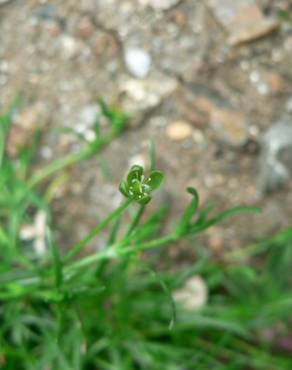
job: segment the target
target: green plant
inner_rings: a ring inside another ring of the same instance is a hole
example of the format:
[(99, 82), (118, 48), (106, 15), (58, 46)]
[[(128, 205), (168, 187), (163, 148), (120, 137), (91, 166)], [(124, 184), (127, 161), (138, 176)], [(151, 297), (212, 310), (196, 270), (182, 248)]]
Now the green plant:
[[(158, 255), (146, 252), (161, 246), (175, 247), (183, 237), (192, 241), (201, 232), (228, 217), (238, 213), (256, 211), (254, 207), (238, 207), (213, 215), (211, 206), (200, 207), (198, 192), (192, 188), (188, 189), (191, 199), (188, 206), (167, 235), (161, 234), (163, 222), (167, 216), (166, 206), (145, 217), (145, 206), (151, 199), (153, 191), (161, 186), (164, 174), (154, 169), (153, 155), (150, 165), (149, 177), (144, 177), (143, 169), (138, 166), (132, 167), (125, 181), (121, 183), (120, 190), (126, 198), (120, 206), (94, 228), (64, 255), (54, 237), (49, 206), (38, 185), (61, 169), (94, 155), (124, 127), (125, 117), (103, 104), (101, 112), (109, 119), (110, 131), (104, 136), (97, 135), (97, 141), (76, 153), (68, 155), (31, 174), (33, 147), (22, 148), (17, 159), (13, 161), (6, 153), (6, 143), (13, 110), (0, 118), (0, 217), (1, 221), (0, 232), (0, 367), (6, 370), (17, 369), (85, 370), (90, 369), (134, 370), (139, 369), (155, 370), (254, 369), (275, 370), (291, 368), (291, 360), (288, 355), (272, 352), (272, 348), (255, 337), (255, 333), (271, 327), (281, 320), (287, 320), (292, 304), (292, 296), (289, 290), (292, 233), (290, 229), (273, 239), (253, 246), (248, 255), (261, 253), (270, 269), (264, 268), (263, 262), (247, 265), (241, 263), (242, 256), (237, 256), (236, 264), (221, 264), (210, 259), (207, 251), (198, 249), (198, 259), (187, 269), (168, 272), (155, 270)], [(209, 303), (199, 311), (187, 309), (183, 304), (175, 303), (172, 296), (192, 275), (203, 275), (209, 288)], [(47, 214), (45, 237), (47, 252), (38, 257), (32, 245), (20, 239), (20, 231), (23, 224), (31, 223), (39, 209)], [(111, 225), (106, 248), (81, 257), (79, 253), (101, 231)], [(121, 218), (130, 208), (134, 211), (129, 225), (123, 225)], [(273, 281), (274, 271), (278, 271), (279, 279)], [(267, 248), (278, 253), (271, 255)]]

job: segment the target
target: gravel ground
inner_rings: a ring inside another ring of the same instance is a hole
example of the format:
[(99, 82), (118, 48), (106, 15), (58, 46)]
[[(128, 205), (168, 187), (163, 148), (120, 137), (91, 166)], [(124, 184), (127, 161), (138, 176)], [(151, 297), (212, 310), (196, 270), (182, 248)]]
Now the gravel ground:
[[(209, 231), (202, 240), (215, 254), (243, 246), (262, 236), (271, 234), (290, 224), (292, 212), (292, 184), (288, 175), (283, 186), (276, 185), (272, 192), (266, 192), (266, 185), (258, 186), (267, 180), (261, 178), (266, 155), (262, 145), (264, 133), (285, 117), (292, 126), (292, 13), (290, 1), (247, 1), (242, 9), (243, 1), (218, 0), (210, 1), (180, 0), (74, 0), (62, 1), (28, 0), (1, 1), (0, 6), (0, 107), (2, 111), (19, 91), (23, 98), (21, 109), (16, 119), (11, 147), (29, 139), (33, 130), (41, 127), (44, 133), (39, 159), (43, 163), (78, 147), (76, 136), (60, 131), (57, 140), (54, 129), (68, 127), (78, 132), (85, 132), (90, 140), (91, 128), (98, 107), (96, 103), (98, 96), (130, 113), (132, 117), (130, 127), (104, 151), (101, 160), (92, 159), (71, 171), (72, 181), (58, 190), (54, 204), (55, 216), (60, 228), (68, 233), (67, 244), (78, 238), (119, 202), (120, 198), (116, 190), (119, 181), (131, 163), (146, 161), (148, 139), (153, 139), (156, 145), (159, 166), (167, 175), (164, 191), (157, 195), (159, 203), (168, 200), (171, 204), (171, 216), (176, 217), (188, 201), (185, 186), (196, 186), (201, 195), (202, 202), (212, 198), (220, 208), (241, 204), (258, 205), (264, 209), (261, 215), (239, 217)], [(291, 149), (285, 160), (292, 164)], [(72, 221), (77, 225), (71, 233)]]

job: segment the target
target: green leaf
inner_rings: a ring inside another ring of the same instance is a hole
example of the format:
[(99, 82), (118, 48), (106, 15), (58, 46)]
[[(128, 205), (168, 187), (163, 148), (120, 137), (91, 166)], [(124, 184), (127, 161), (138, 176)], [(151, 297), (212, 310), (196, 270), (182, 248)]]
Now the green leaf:
[(198, 233), (209, 228), (214, 225), (218, 224), (226, 218), (228, 218), (234, 216), (238, 214), (249, 213), (259, 213), (262, 211), (259, 208), (250, 206), (239, 206), (232, 208), (228, 209), (221, 212), (216, 216), (208, 220), (200, 218), (192, 227), (192, 233)]
[(190, 222), (198, 207), (199, 203), (199, 196), (197, 191), (193, 188), (189, 187), (187, 190), (193, 197), (189, 205), (186, 209), (176, 230), (176, 231), (179, 235), (183, 235), (187, 230), (188, 226), (190, 226)]
[(143, 171), (143, 167), (142, 167), (138, 165), (133, 165), (135, 166), (132, 166), (129, 173), (127, 177), (127, 181), (129, 185), (132, 185), (133, 180), (138, 180), (140, 182), (142, 179)]
[(156, 170), (151, 172), (148, 181), (147, 179), (147, 183), (150, 187), (152, 191), (160, 187), (164, 179), (164, 174), (160, 171), (159, 171)]
[(237, 206), (223, 211), (212, 219), (208, 221), (212, 223), (213, 224), (215, 224), (222, 221), (223, 219), (234, 216), (234, 215), (246, 213), (260, 213), (261, 211), (261, 209), (257, 207), (249, 206)]
[(124, 181), (122, 181), (119, 186), (119, 190), (124, 196), (128, 198), (129, 197), (128, 186), (126, 182)]
[(148, 204), (152, 198), (150, 197), (152, 196), (147, 195), (141, 198), (142, 199), (137, 200), (139, 204), (144, 205)]

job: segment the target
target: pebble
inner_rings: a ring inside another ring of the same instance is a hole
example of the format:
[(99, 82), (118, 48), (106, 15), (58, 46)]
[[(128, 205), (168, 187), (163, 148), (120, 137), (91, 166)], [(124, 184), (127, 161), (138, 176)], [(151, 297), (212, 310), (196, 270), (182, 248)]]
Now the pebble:
[(289, 181), (292, 175), (292, 120), (291, 116), (285, 116), (275, 123), (263, 136), (261, 146), (261, 154), (259, 162), (258, 189), (261, 194), (278, 189)]
[(20, 237), (24, 240), (33, 240), (33, 244), (35, 252), (39, 257), (43, 256), (46, 252), (47, 251), (46, 240), (46, 232), (47, 216), (45, 212), (44, 211), (40, 211), (35, 215), (34, 222), (34, 223), (30, 225), (23, 225), (20, 230)]
[(248, 127), (245, 116), (242, 112), (225, 108), (213, 107), (211, 114), (211, 123), (220, 138), (228, 144), (236, 147), (241, 146), (245, 144), (248, 138)]
[(47, 21), (55, 20), (56, 19), (58, 15), (56, 6), (52, 4), (44, 4), (42, 5), (41, 5), (35, 10), (34, 15), (37, 19)]
[(282, 77), (278, 73), (265, 70), (258, 71), (254, 70), (256, 71), (252, 71), (249, 75), (249, 78), (250, 82), (254, 85), (259, 94), (264, 96), (269, 95), (274, 95), (278, 94), (282, 92), (284, 88), (284, 81)]
[(144, 80), (136, 79), (121, 79), (119, 84), (120, 102), (124, 110), (133, 115), (138, 113), (142, 113), (159, 105), (163, 99), (167, 97), (174, 92), (178, 84), (176, 80), (172, 78), (166, 77), (160, 74)]
[(67, 60), (77, 57), (80, 52), (80, 45), (77, 41), (77, 40), (70, 36), (66, 35), (65, 35), (60, 38), (60, 40), (61, 54), (64, 59)]
[(109, 57), (112, 61), (113, 62), (116, 58), (117, 54), (119, 50), (117, 43), (114, 37), (108, 33), (104, 32), (98, 32), (95, 37), (94, 35), (92, 46), (92, 50), (94, 54), (99, 60), (103, 57)]
[(166, 134), (171, 140), (175, 141), (179, 141), (184, 140), (192, 136), (192, 126), (188, 123), (184, 121), (178, 121), (171, 123), (166, 129)]
[(93, 34), (95, 30), (95, 28), (93, 24), (89, 18), (87, 17), (85, 17), (81, 19), (78, 25), (77, 30), (78, 36), (84, 39), (89, 39)]
[(141, 5), (146, 6), (150, 6), (154, 9), (159, 10), (166, 10), (178, 4), (179, 0), (138, 0)]
[(130, 156), (129, 163), (129, 168), (130, 168), (135, 165), (138, 165), (144, 167), (142, 168), (146, 168), (147, 163), (145, 155), (141, 154), (137, 154), (131, 157)]
[(79, 121), (78, 119), (79, 124), (80, 124), (86, 128), (92, 127), (94, 125), (99, 109), (97, 105), (95, 104), (88, 104), (82, 108), (79, 114)]
[(247, 0), (209, 0), (209, 4), (215, 16), (221, 24), (227, 31), (229, 34), (229, 45), (235, 45), (252, 41), (267, 35), (274, 31), (278, 28), (279, 24), (276, 20), (265, 17), (260, 9), (254, 0), (245, 1)]
[(47, 146), (45, 146), (40, 149), (40, 153), (41, 157), (48, 160), (48, 159), (52, 159), (53, 155), (53, 151), (51, 147)]
[(146, 51), (140, 48), (126, 48), (124, 57), (126, 65), (130, 73), (134, 76), (138, 78), (144, 78), (149, 74), (151, 66), (151, 58), (150, 54)]
[(192, 84), (191, 89), (193, 98), (192, 103), (194, 109), (201, 114), (204, 114), (209, 122), (217, 138), (221, 141), (229, 145), (236, 147), (240, 147), (245, 144), (248, 139), (248, 123), (245, 115), (238, 107), (238, 105), (233, 103), (230, 98), (224, 96), (216, 90), (207, 88), (197, 84)]
[(187, 280), (182, 288), (174, 292), (173, 297), (175, 301), (179, 302), (184, 305), (186, 309), (193, 310), (199, 310), (203, 308), (206, 304), (208, 299), (208, 288), (204, 279), (200, 275), (196, 275)]

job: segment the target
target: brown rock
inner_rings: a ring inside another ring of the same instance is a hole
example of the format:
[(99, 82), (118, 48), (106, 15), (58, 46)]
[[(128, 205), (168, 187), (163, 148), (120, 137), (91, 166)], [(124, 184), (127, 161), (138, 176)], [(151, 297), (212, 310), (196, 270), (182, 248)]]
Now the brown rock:
[(95, 38), (93, 44), (93, 50), (94, 54), (98, 57), (105, 56), (112, 56), (116, 54), (118, 50), (118, 46), (113, 36), (104, 32), (100, 32)]
[(229, 34), (229, 42), (231, 45), (235, 45), (255, 40), (267, 35), (275, 30), (279, 25), (276, 20), (266, 18), (253, 0), (245, 1), (247, 0), (209, 0), (209, 4), (215, 16), (226, 30)]
[(81, 19), (78, 25), (78, 36), (84, 39), (89, 39), (93, 34), (95, 30), (95, 28), (93, 24), (89, 18), (87, 17), (85, 17)]
[(282, 92), (284, 88), (284, 82), (282, 77), (277, 73), (272, 72), (272, 73), (267, 74), (266, 79), (267, 82), (270, 88), (271, 93), (273, 94), (277, 94)]
[(192, 128), (190, 124), (186, 122), (182, 121), (178, 121), (170, 124), (166, 129), (166, 133), (167, 135), (171, 140), (178, 141), (186, 139), (192, 135)]
[(248, 132), (247, 125), (245, 117), (241, 112), (230, 110), (223, 108), (214, 107), (211, 112), (211, 123), (221, 139), (234, 146), (240, 146), (244, 144), (247, 140), (248, 136)]

